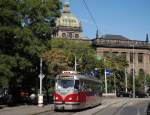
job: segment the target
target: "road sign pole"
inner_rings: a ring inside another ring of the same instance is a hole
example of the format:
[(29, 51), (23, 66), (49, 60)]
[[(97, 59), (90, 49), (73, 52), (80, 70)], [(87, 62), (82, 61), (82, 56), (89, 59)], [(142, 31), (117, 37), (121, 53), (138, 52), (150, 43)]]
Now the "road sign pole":
[(107, 96), (107, 73), (105, 68), (105, 92)]

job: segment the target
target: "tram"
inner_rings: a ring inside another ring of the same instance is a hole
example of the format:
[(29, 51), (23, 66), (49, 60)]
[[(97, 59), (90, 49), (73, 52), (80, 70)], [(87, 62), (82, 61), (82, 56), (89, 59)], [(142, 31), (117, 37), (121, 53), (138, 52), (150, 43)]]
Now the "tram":
[(89, 107), (93, 107), (97, 105), (101, 104), (102, 98), (102, 94), (100, 81), (94, 77), (90, 77), (83, 75), (80, 74), (75, 71), (63, 71), (61, 74), (56, 77), (55, 87), (54, 100), (54, 109), (57, 110), (75, 110), (87, 108)]

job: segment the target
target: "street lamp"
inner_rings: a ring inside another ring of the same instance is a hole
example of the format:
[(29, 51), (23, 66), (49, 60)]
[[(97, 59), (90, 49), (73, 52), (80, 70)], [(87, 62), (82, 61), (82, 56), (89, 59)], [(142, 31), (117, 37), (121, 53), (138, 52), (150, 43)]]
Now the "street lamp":
[(134, 57), (135, 59), (134, 52), (134, 44), (132, 45), (133, 47), (132, 46), (133, 56), (133, 66), (132, 64), (133, 69), (132, 73), (133, 79), (133, 98), (135, 98), (135, 67), (134, 63), (135, 65), (135, 61)]
[(126, 93), (128, 92), (128, 87), (127, 76), (126, 67), (125, 70), (125, 81)]
[(38, 77), (39, 77), (40, 81), (40, 93), (38, 95), (38, 106), (41, 107), (43, 106), (43, 100), (42, 87), (42, 80), (45, 76), (42, 72), (42, 57), (40, 60), (40, 73)]
[(147, 81), (146, 70), (145, 59), (144, 61), (144, 92), (147, 93)]

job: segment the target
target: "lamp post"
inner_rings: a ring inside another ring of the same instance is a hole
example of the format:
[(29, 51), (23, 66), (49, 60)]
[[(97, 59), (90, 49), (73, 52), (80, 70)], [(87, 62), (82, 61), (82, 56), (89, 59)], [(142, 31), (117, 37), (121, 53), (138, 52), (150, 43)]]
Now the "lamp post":
[(144, 92), (147, 93), (147, 81), (146, 72), (144, 70)]
[(75, 66), (74, 64), (75, 68), (74, 66), (75, 71), (77, 71), (77, 66), (76, 55), (75, 58)]
[(128, 87), (127, 84), (128, 86), (127, 80), (127, 76), (126, 67), (125, 69), (125, 81), (126, 93), (128, 92)]
[(133, 66), (132, 64), (133, 69), (132, 73), (133, 79), (133, 98), (135, 98), (135, 64), (134, 66), (135, 62), (135, 61), (134, 57), (135, 59), (134, 52), (135, 52), (134, 49), (134, 43), (133, 45), (133, 49), (132, 47), (133, 55)]
[(43, 106), (43, 100), (42, 87), (42, 80), (45, 76), (42, 72), (42, 57), (40, 60), (40, 73), (38, 77), (39, 77), (40, 81), (40, 91), (38, 97), (38, 106), (41, 107)]
[(147, 80), (146, 71), (145, 60), (144, 61), (144, 92), (147, 93)]

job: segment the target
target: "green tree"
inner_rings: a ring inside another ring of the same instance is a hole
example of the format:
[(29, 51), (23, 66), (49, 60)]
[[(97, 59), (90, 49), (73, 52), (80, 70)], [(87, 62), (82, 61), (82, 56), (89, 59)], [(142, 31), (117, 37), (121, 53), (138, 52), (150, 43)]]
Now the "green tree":
[(110, 69), (111, 73), (114, 73), (110, 75), (112, 77), (108, 77), (108, 82), (110, 83), (108, 83), (110, 88), (114, 87), (114, 78), (116, 83), (117, 89), (120, 88), (124, 88), (125, 84), (125, 75), (124, 71), (125, 73), (125, 68), (129, 67), (128, 66), (128, 61), (126, 61), (126, 60), (122, 55), (118, 55), (114, 54), (111, 52), (110, 52), (104, 56), (102, 62), (101, 61), (102, 66), (101, 67), (103, 71), (101, 72), (103, 72), (102, 75), (104, 75), (104, 71), (103, 67), (104, 68)]
[(54, 49), (50, 50), (44, 53), (43, 56), (44, 60), (46, 60), (48, 65), (48, 69), (49, 75), (51, 75), (55, 76), (60, 73), (61, 73), (62, 70), (67, 70), (68, 68), (67, 59), (64, 54), (63, 50), (59, 49)]
[[(48, 45), (52, 48), (44, 53), (44, 58), (48, 64), (49, 66), (49, 72), (53, 71), (60, 71), (57, 74), (64, 70), (74, 70), (75, 62), (75, 56), (77, 60), (77, 71), (82, 72), (88, 72), (92, 70), (96, 67), (96, 63), (95, 52), (93, 48), (92, 48), (90, 43), (85, 41), (79, 40), (74, 40), (60, 39), (56, 38), (58, 39), (53, 39), (49, 41)], [(57, 70), (54, 69), (53, 66), (54, 64), (60, 66), (57, 66)], [(59, 61), (59, 65), (58, 63)]]
[(56, 1), (50, 0), (0, 0), (0, 54), (0, 76), (2, 80), (1, 84), (3, 87), (4, 83), (7, 87), (9, 81), (13, 81), (9, 84), (14, 84), (18, 82), (28, 82), (23, 84), (32, 85), (33, 85), (36, 77), (37, 77), (38, 72), (37, 68), (39, 67), (39, 56), (40, 58), (42, 52), (44, 52), (47, 48), (47, 46), (45, 38), (50, 38), (55, 29), (54, 28), (55, 24), (54, 21), (56, 17), (60, 15), (60, 10), (59, 10), (61, 5), (59, 1), (60, 0), (54, 0)]

